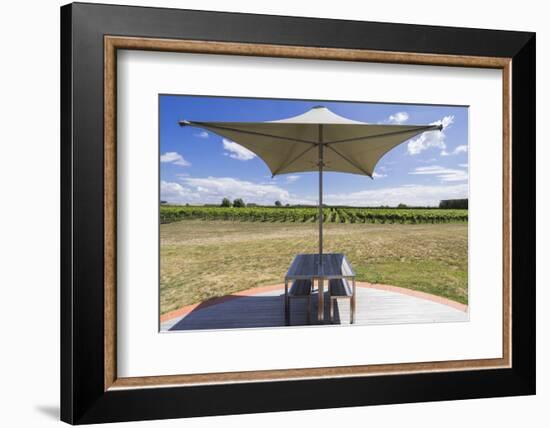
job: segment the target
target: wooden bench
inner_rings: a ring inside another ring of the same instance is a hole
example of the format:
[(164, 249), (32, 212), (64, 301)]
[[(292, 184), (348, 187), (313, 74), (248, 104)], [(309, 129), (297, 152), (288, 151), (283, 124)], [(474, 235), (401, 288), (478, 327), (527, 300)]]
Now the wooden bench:
[(330, 303), (330, 321), (333, 322), (334, 314), (334, 306), (335, 300), (344, 298), (345, 299), (349, 299), (350, 303), (350, 323), (354, 323), (354, 309), (353, 294), (354, 290), (350, 284), (346, 279), (342, 278), (343, 279), (329, 279), (329, 287), (328, 291)]
[(307, 322), (310, 323), (311, 319), (311, 303), (312, 281), (309, 279), (300, 279), (293, 282), (288, 293), (289, 300), (288, 305), (288, 310), (289, 312), (288, 317), (289, 322), (290, 320), (290, 302), (291, 298), (307, 298)]

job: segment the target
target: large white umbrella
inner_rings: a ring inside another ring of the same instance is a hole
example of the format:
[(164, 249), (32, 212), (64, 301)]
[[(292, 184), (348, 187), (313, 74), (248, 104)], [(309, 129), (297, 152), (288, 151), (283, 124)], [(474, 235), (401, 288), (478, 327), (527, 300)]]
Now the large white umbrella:
[(193, 126), (205, 129), (235, 142), (253, 152), (266, 163), (273, 176), (290, 173), (319, 171), (319, 254), (323, 254), (323, 171), (331, 171), (373, 176), (374, 168), (383, 155), (396, 146), (419, 134), (428, 131), (442, 130), (442, 125), (413, 125), (371, 124), (352, 120), (338, 115), (323, 106), (317, 106), (300, 115), (281, 120), (265, 122), (204, 122), (183, 120), (179, 122), (180, 126)]

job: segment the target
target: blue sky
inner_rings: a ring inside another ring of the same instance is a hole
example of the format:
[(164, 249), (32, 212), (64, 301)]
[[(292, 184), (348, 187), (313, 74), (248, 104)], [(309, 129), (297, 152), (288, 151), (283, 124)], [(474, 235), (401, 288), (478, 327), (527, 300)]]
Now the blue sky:
[(326, 172), (324, 178), (324, 202), (330, 205), (372, 206), (405, 204), (420, 206), (436, 206), (441, 199), (466, 198), (468, 193), (468, 108), (461, 106), (447, 106), (311, 101), (165, 95), (159, 96), (161, 199), (171, 203), (192, 204), (219, 203), (223, 197), (241, 198), (248, 203), (271, 205), (278, 199), (285, 204), (313, 204), (317, 203), (318, 173), (303, 173), (271, 177), (270, 171), (262, 160), (244, 148), (213, 133), (192, 127), (180, 127), (177, 122), (183, 119), (193, 121), (266, 121), (282, 119), (304, 113), (314, 106), (322, 105), (339, 115), (352, 119), (372, 123), (388, 123), (422, 125), (435, 123), (444, 125), (443, 132), (428, 132), (409, 140), (387, 153), (376, 166), (374, 179), (358, 175)]

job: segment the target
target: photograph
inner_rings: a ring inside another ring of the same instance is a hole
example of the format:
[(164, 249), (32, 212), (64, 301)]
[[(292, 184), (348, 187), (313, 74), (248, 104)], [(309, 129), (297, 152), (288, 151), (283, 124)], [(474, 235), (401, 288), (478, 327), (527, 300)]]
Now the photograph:
[(469, 106), (461, 105), (403, 104), (390, 99), (386, 102), (249, 98), (159, 93), (159, 234), (160, 238), (159, 323), (161, 332), (229, 329), (469, 322), (468, 282)]

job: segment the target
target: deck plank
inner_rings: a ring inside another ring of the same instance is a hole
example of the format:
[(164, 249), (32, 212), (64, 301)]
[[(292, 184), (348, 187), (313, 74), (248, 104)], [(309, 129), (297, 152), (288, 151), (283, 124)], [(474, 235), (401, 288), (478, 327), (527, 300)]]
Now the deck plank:
[[(194, 311), (181, 318), (163, 323), (160, 330), (164, 331), (267, 327), (279, 327), (284, 326), (284, 310), (283, 302), (284, 288), (250, 296), (236, 298), (231, 300)], [(357, 287), (356, 325), (367, 325), (446, 322), (459, 322), (468, 321), (468, 314), (459, 310), (443, 304), (399, 293), (361, 287)], [(307, 324), (307, 299), (297, 299), (292, 305), (291, 312), (292, 326)], [(336, 303), (334, 324), (349, 324), (349, 303), (344, 300)], [(317, 313), (317, 298), (311, 298), (312, 313)], [(328, 303), (325, 306), (325, 320), (328, 320)], [(325, 302), (328, 302), (328, 295), (326, 294)]]

